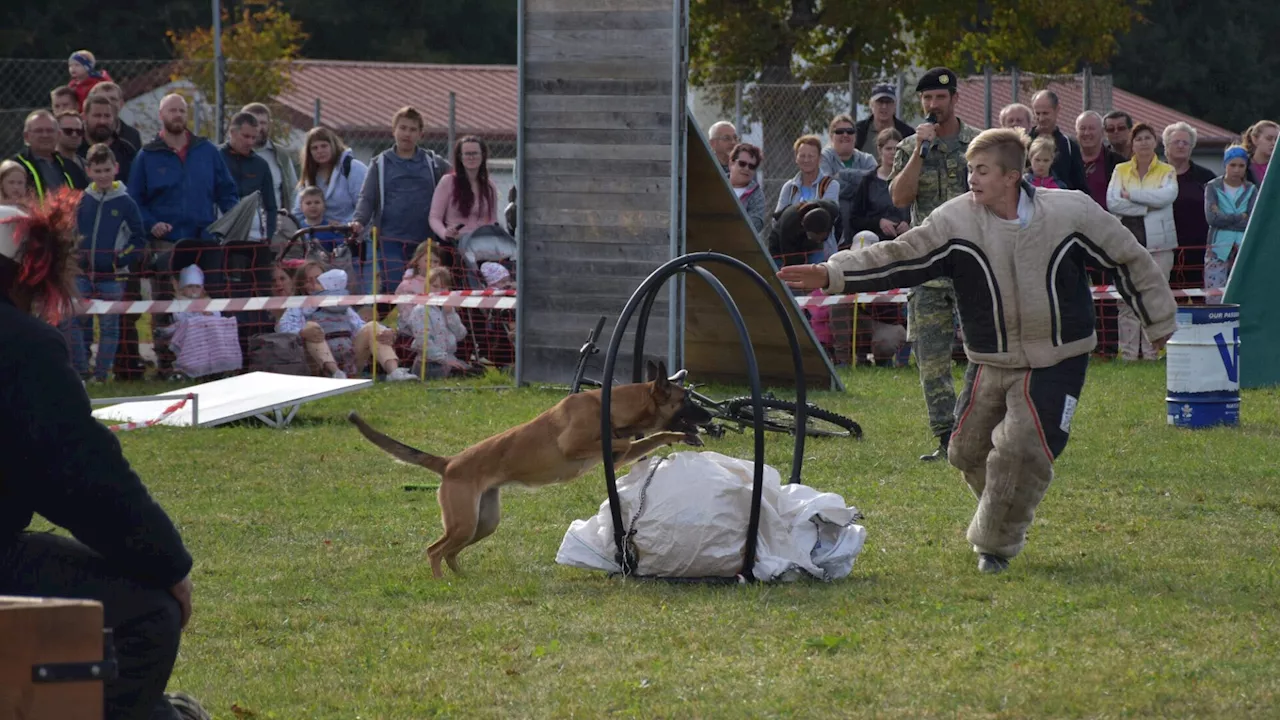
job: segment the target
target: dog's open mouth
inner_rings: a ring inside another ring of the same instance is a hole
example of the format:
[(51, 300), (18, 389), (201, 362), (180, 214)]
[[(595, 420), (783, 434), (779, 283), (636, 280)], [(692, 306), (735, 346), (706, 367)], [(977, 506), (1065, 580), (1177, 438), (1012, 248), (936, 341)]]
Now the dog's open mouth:
[(687, 444), (698, 446), (704, 445), (698, 437), (699, 433), (706, 424), (712, 421), (713, 417), (707, 410), (696, 404), (686, 397), (680, 409), (667, 423), (666, 430), (685, 434)]

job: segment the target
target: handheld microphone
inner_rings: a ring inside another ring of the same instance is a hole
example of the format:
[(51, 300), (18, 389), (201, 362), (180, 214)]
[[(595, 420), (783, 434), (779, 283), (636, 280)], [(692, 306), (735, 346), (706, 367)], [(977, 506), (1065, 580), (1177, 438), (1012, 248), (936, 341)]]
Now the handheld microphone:
[[(927, 144), (922, 144), (920, 152), (921, 159), (926, 159), (932, 143)], [(937, 119), (936, 114), (930, 113), (925, 119), (926, 122), (936, 125), (937, 123)]]

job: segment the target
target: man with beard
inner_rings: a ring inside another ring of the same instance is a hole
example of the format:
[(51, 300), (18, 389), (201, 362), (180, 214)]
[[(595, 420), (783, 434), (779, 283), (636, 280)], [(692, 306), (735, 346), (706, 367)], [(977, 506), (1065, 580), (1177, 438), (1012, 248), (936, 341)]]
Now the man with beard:
[[(139, 206), (144, 227), (150, 236), (152, 257), (164, 257), (180, 240), (209, 240), (207, 248), (201, 242), (198, 263), (204, 271), (215, 271), (220, 284), (222, 280), (223, 262), (219, 248), (208, 235), (207, 228), (216, 219), (215, 208), (227, 213), (239, 202), (237, 187), (218, 148), (208, 140), (187, 130), (188, 104), (182, 96), (170, 93), (161, 100), (158, 114), (162, 129), (156, 137), (141, 148), (133, 163), (127, 183), (127, 191)], [(153, 299), (169, 299), (174, 291), (167, 279), (169, 273), (179, 268), (160, 267), (148, 261), (144, 266), (144, 273), (154, 271), (161, 274), (151, 285)], [(167, 378), (173, 359), (165, 338), (157, 334), (154, 338), (159, 374)], [(160, 327), (153, 317), (152, 328)]]
[(115, 112), (116, 120), (113, 130), (117, 135), (131, 144), (137, 149), (141, 148), (143, 144), (139, 131), (124, 121), (120, 116), (124, 106), (123, 90), (115, 82), (99, 82), (91, 88), (86, 99), (101, 95), (110, 101)]
[(91, 93), (86, 101), (84, 113), (85, 131), (85, 138), (78, 148), (78, 154), (83, 158), (93, 144), (106, 144), (112, 150), (119, 168), (115, 179), (127, 184), (131, 167), (138, 150), (136, 146), (119, 135), (116, 129), (116, 111), (109, 98), (102, 94)]
[(214, 207), (228, 213), (240, 200), (236, 185), (217, 147), (205, 138), (192, 134), (187, 128), (188, 103), (181, 95), (169, 94), (161, 100), (159, 112), (162, 131), (139, 151), (132, 166), (127, 184), (129, 192), (140, 208), (146, 228), (155, 242), (171, 244), (181, 239), (206, 238), (206, 227), (216, 219)]

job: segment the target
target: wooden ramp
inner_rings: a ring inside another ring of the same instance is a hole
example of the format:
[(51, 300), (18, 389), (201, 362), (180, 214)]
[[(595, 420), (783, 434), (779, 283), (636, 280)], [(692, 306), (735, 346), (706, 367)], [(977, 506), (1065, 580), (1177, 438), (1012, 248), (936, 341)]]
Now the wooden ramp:
[[(776, 269), (763, 239), (757, 236), (691, 113), (688, 117), (686, 232), (686, 251), (715, 251), (741, 260), (761, 274), (782, 298), (800, 338), (807, 387), (814, 389), (844, 389), (840, 379), (788, 289), (775, 278)], [(721, 300), (705, 282), (691, 277), (686, 283), (684, 364), (693, 378), (741, 384), (748, 378), (737, 332)], [(763, 383), (777, 387), (791, 386), (795, 380), (790, 346), (775, 310), (761, 289), (737, 271), (706, 265), (721, 280), (732, 295), (749, 329)]]
[[(678, 251), (678, 194), (673, 187), (683, 120), (684, 78), (676, 39), (683, 36), (681, 0), (522, 0), (520, 22), (521, 117), (517, 174), (520, 239), (517, 382), (566, 382), (572, 374), (580, 346), (600, 315), (608, 317), (603, 338), (606, 342), (627, 299), (644, 278)], [(646, 353), (665, 358), (672, 348), (666, 297), (655, 307), (646, 338)]]
[[(520, 0), (519, 68), (521, 92), (517, 166), (519, 251), (516, 383), (569, 381), (583, 340), (601, 315), (607, 318), (602, 344), (607, 343), (623, 306), (642, 281), (661, 264), (689, 250), (716, 250), (747, 262), (782, 291), (766, 249), (756, 237), (703, 138), (685, 109), (687, 0)], [(654, 307), (646, 335), (646, 355), (687, 367), (695, 379), (745, 383), (745, 366), (729, 314), (703, 281), (673, 279)], [(734, 273), (710, 268), (730, 288), (748, 324), (764, 381), (781, 387), (794, 384), (789, 347), (774, 311), (759, 289)], [(783, 296), (802, 336), (809, 387), (837, 387), (839, 381), (795, 304)], [(628, 376), (632, 359), (625, 352), (619, 356), (617, 380)], [(632, 348), (631, 332), (621, 346)]]

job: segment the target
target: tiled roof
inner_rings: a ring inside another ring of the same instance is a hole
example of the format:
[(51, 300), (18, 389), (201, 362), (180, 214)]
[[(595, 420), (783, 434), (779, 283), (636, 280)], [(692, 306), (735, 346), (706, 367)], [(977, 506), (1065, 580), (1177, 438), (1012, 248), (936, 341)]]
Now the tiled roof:
[(456, 93), (456, 125), (458, 134), (477, 134), (488, 138), (515, 137), (518, 121), (518, 84), (516, 67), (495, 65), (448, 65), (312, 60), (302, 60), (295, 63), (292, 73), (293, 89), (275, 99), (307, 127), (314, 114), (316, 100), (320, 99), (322, 124), (340, 131), (388, 131), (392, 115), (403, 105), (413, 105), (425, 114), (428, 134), (444, 134), (448, 126), (450, 90)]
[[(1159, 134), (1165, 126), (1181, 121), (1187, 123), (1197, 130), (1199, 145), (1223, 146), (1238, 141), (1239, 134), (1182, 113), (1119, 88), (1112, 87), (1112, 108), (1128, 112), (1136, 121), (1150, 124)], [(961, 80), (958, 104), (958, 114), (965, 123), (981, 128), (985, 126), (984, 77), (979, 75)], [(1074, 136), (1074, 120), (1083, 109), (1082, 84), (1079, 79), (1050, 82), (1047, 87), (1058, 95), (1060, 104), (1059, 119), (1060, 129), (1066, 134)], [(992, 123), (998, 123), (999, 109), (1012, 102), (1012, 87), (1008, 75), (996, 79), (992, 86)], [(1029, 106), (1035, 90), (1023, 84), (1018, 101)]]

